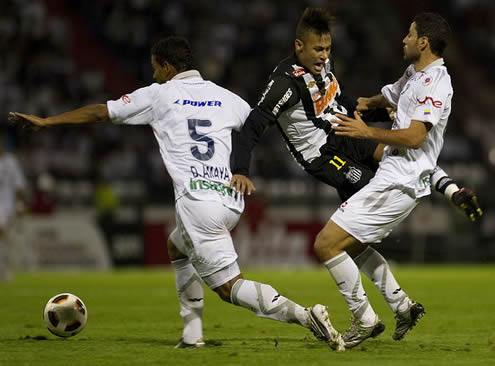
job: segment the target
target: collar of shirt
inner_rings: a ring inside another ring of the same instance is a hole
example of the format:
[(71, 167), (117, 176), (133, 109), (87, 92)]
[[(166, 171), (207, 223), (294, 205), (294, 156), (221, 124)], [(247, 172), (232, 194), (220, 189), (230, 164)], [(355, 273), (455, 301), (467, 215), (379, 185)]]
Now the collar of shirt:
[(444, 65), (444, 61), (443, 58), (439, 58), (423, 68), (421, 71), (421, 72), (425, 72), (432, 68), (436, 66), (439, 66)]
[(172, 80), (178, 80), (196, 78), (202, 78), (201, 74), (196, 70), (189, 70), (179, 73), (172, 78)]

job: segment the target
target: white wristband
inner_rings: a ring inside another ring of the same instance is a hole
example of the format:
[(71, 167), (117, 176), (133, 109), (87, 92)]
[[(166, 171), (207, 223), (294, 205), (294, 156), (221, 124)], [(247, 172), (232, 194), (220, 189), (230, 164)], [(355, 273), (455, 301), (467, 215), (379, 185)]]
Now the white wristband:
[(452, 183), (447, 186), (445, 190), (444, 195), (450, 200), (452, 199), (452, 195), (457, 191), (459, 190), (459, 187), (454, 183)]

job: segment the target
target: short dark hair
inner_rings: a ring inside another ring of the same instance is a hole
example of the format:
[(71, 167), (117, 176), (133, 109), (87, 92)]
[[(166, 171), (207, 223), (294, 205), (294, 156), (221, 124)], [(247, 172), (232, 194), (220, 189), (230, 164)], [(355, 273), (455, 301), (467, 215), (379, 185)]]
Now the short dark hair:
[(165, 62), (167, 62), (176, 68), (177, 72), (181, 72), (189, 70), (194, 67), (194, 60), (191, 48), (189, 42), (183, 37), (172, 36), (160, 40), (153, 45), (151, 49), (151, 54), (155, 56), (157, 62), (161, 65)]
[(331, 32), (331, 26), (334, 19), (328, 12), (326, 9), (318, 8), (306, 8), (303, 13), (298, 23), (296, 30), (296, 38), (302, 40), (306, 37), (309, 32), (313, 32), (319, 35), (326, 34)]
[(425, 12), (419, 14), (414, 17), (413, 21), (416, 25), (416, 27), (418, 38), (424, 36), (428, 38), (431, 50), (437, 56), (441, 57), (447, 45), (450, 35), (450, 26), (444, 18), (438, 14), (434, 13)]

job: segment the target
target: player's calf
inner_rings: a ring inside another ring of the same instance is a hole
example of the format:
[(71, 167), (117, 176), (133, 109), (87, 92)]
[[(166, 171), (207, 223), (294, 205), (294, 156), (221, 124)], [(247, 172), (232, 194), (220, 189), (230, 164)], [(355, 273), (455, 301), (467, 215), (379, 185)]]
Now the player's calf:
[(243, 307), (252, 311), (259, 317), (276, 320), (287, 323), (296, 323), (312, 331), (318, 339), (326, 342), (331, 348), (339, 351), (343, 351), (343, 341), (339, 333), (335, 330), (330, 322), (326, 308), (322, 305), (316, 305), (307, 309), (279, 294), (274, 288), (269, 285), (243, 279), (239, 279), (232, 288), (231, 298), (231, 302), (236, 305)]
[(184, 345), (194, 345), (201, 342), (203, 336), (202, 325), (202, 317), (204, 305), (204, 293), (201, 279), (195, 269), (186, 257), (186, 259), (172, 261), (175, 272), (176, 280), (176, 289), (180, 307), (180, 314), (184, 323), (183, 334), (178, 346), (183, 343), (179, 348), (184, 348)]

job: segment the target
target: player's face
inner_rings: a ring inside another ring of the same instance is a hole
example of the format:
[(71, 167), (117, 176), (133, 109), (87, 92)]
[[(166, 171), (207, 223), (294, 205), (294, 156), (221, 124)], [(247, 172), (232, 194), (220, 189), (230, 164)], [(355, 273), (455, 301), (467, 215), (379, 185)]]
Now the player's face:
[(166, 63), (163, 65), (159, 64), (153, 54), (151, 58), (151, 63), (154, 71), (153, 74), (153, 78), (157, 83), (161, 84), (166, 82), (170, 80), (176, 74), (175, 69), (170, 64)]
[(329, 57), (331, 46), (331, 38), (330, 34), (318, 34), (314, 32), (308, 32), (304, 40), (296, 39), (295, 43), (296, 53), (299, 62), (308, 69), (311, 73), (316, 74), (320, 73), (323, 70), (325, 63)]
[(419, 46), (419, 41), (415, 23), (413, 22), (410, 27), (408, 33), (403, 40), (403, 48), (404, 60), (412, 63), (413, 62), (419, 59), (420, 55)]

